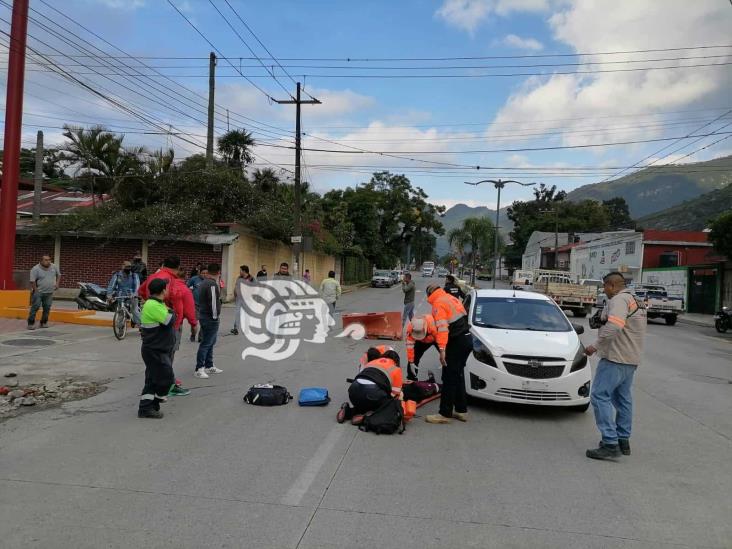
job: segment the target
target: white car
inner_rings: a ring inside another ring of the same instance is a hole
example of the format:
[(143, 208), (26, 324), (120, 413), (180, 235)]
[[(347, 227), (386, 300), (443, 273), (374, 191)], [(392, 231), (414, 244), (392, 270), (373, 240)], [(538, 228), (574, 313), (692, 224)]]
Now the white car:
[(578, 411), (587, 411), (590, 400), (591, 369), (578, 335), (584, 332), (583, 326), (573, 326), (559, 307), (545, 295), (523, 291), (486, 289), (473, 291), (466, 300), (473, 339), (473, 351), (467, 362), (465, 374), (466, 390), (469, 395), (489, 400), (546, 406), (572, 407)]

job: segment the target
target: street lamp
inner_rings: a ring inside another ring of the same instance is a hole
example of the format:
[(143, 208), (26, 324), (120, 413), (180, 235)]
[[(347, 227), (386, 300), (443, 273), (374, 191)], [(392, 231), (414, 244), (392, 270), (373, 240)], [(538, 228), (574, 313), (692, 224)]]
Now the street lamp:
[(465, 182), (465, 184), (476, 186), (483, 183), (492, 183), (497, 190), (497, 195), (496, 218), (494, 240), (494, 249), (497, 260), (497, 264), (492, 277), (492, 288), (496, 288), (496, 270), (500, 268), (500, 255), (498, 251), (498, 231), (499, 223), (500, 201), (501, 190), (507, 183), (514, 183), (523, 186), (532, 186), (537, 184), (535, 183), (525, 183), (513, 180), (503, 180), (499, 179), (495, 180), (489, 179), (476, 182)]

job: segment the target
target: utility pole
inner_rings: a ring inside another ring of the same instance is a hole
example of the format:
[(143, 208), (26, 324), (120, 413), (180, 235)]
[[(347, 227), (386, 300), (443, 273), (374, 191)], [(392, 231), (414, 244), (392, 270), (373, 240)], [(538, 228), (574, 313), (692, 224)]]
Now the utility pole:
[(44, 147), (43, 140), (44, 136), (42, 131), (37, 131), (37, 139), (35, 161), (34, 186), (33, 224), (37, 224), (40, 220), (41, 204), (43, 173), (43, 165)]
[(15, 251), (16, 226), (20, 152), (25, 64), (29, 0), (13, 0), (10, 40), (8, 47), (8, 64), (4, 140), (3, 179), (0, 194), (0, 290), (14, 289), (13, 274)]
[(301, 100), (301, 82), (296, 82), (296, 98), (288, 100), (273, 100), (279, 104), (296, 104), (295, 166), (295, 237), (299, 237), (300, 242), (294, 242), (295, 254), (295, 266), (294, 270), (296, 275), (300, 275), (300, 254), (302, 242), (301, 213), (301, 105), (306, 104), (322, 104), (318, 99)]
[[(216, 56), (214, 52), (210, 52), (209, 75), (209, 86), (208, 109), (207, 145), (206, 146), (206, 165), (207, 169), (211, 169), (213, 166), (213, 152), (214, 130), (215, 91), (215, 78)], [(227, 126), (228, 124), (228, 110), (227, 112)]]
[(482, 180), (474, 183), (472, 182), (465, 182), (465, 184), (476, 186), (482, 183), (492, 183), (497, 190), (496, 218), (494, 232), (494, 252), (496, 261), (492, 278), (492, 288), (495, 289), (496, 285), (497, 272), (500, 275), (500, 263), (501, 259), (499, 249), (499, 223), (500, 203), (501, 189), (504, 188), (507, 183), (515, 183), (524, 186), (532, 186), (537, 183), (524, 183), (513, 180), (499, 180)]

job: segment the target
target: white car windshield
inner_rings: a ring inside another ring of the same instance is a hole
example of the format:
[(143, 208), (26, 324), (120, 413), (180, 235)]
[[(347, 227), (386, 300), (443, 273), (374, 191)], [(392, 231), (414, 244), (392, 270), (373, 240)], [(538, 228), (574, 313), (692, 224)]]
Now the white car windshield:
[(381, 277), (390, 277), (390, 272), (388, 271), (376, 271), (374, 275), (374, 276)]
[(552, 332), (567, 332), (573, 329), (561, 311), (552, 303), (542, 300), (526, 299), (505, 297), (478, 297), (475, 306), (472, 323), (478, 327), (513, 330), (541, 331)]

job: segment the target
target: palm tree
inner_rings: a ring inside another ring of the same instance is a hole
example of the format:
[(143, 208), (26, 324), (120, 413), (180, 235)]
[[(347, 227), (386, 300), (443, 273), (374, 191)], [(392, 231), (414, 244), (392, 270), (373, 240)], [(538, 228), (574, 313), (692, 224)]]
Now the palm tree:
[(226, 133), (218, 138), (218, 151), (223, 157), (229, 167), (237, 167), (241, 168), (249, 164), (253, 161), (253, 156), (250, 149), (255, 145), (255, 140), (250, 133), (243, 129), (241, 130), (233, 130)]
[(174, 149), (171, 148), (165, 151), (161, 148), (152, 152), (147, 162), (146, 162), (149, 172), (155, 176), (159, 176), (169, 172), (173, 165), (174, 157)]
[(95, 172), (107, 175), (111, 155), (118, 155), (122, 146), (122, 139), (107, 130), (102, 126), (97, 126), (87, 129), (66, 124), (63, 135), (70, 141), (64, 145), (63, 150), (69, 155), (64, 157), (80, 166), (78, 170), (84, 171), (88, 174)]
[(471, 262), (472, 266), (471, 271), (471, 284), (475, 284), (476, 269), (478, 257), (490, 257), (493, 253), (493, 244), (495, 227), (489, 218), (485, 217), (470, 217), (465, 219), (460, 227), (451, 230), (448, 234), (448, 239), (451, 246), (455, 248), (462, 257), (467, 246), (470, 247)]

